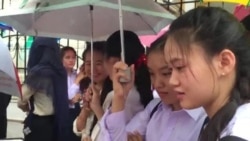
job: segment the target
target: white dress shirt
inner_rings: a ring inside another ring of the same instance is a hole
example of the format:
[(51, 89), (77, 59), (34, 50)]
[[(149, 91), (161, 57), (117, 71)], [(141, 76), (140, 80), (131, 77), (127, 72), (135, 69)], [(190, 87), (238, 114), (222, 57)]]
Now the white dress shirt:
[(226, 136), (235, 136), (239, 137), (248, 141), (250, 141), (250, 103), (249, 103), (239, 106), (234, 116), (227, 126), (226, 127), (222, 132), (221, 134), (221, 138), (225, 137)]

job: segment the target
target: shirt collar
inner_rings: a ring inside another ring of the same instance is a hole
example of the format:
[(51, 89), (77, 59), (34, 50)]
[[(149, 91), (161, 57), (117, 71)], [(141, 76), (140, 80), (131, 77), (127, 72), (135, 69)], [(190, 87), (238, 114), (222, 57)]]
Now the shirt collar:
[(73, 69), (72, 74), (76, 75), (77, 74), (77, 70)]
[[(180, 110), (188, 114), (188, 116), (190, 116), (193, 120), (197, 121), (201, 116), (206, 115), (206, 114), (204, 109), (200, 107), (200, 108), (193, 109), (189, 110), (185, 109)], [(169, 110), (172, 110), (171, 107), (162, 103), (161, 103), (158, 108), (165, 108)]]
[(67, 76), (76, 76), (77, 74), (77, 70), (74, 70), (73, 68), (72, 73), (71, 73)]
[(198, 108), (190, 110), (184, 109), (184, 111), (186, 111), (190, 117), (191, 117), (196, 121), (202, 116), (206, 114), (204, 109), (200, 107), (201, 108)]

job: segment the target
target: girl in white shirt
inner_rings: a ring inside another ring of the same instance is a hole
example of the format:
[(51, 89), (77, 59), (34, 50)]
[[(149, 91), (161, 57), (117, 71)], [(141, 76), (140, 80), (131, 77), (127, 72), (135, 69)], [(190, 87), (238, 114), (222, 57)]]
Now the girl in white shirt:
[(187, 109), (191, 109), (203, 106), (209, 118), (208, 122), (204, 127), (200, 135), (200, 141), (216, 141), (220, 140), (227, 141), (239, 141), (250, 140), (250, 133), (249, 135), (250, 126), (250, 44), (246, 29), (238, 22), (236, 18), (225, 10), (213, 7), (198, 7), (177, 18), (171, 25), (168, 34), (168, 38), (166, 42), (164, 51), (165, 55), (165, 59), (169, 66), (171, 71), (169, 73), (169, 83), (178, 94), (181, 106)]
[[(141, 43), (137, 35), (131, 31), (124, 31), (125, 47), (125, 62), (130, 65), (133, 64), (137, 64), (136, 67), (135, 84), (132, 88), (125, 104), (126, 122), (127, 122), (138, 112), (143, 110), (146, 106), (153, 98), (151, 87), (151, 83), (149, 73), (146, 64), (145, 60), (144, 48)], [(112, 80), (111, 69), (112, 71), (113, 66), (116, 62), (121, 60), (121, 50), (120, 35), (120, 31), (116, 31), (107, 39), (105, 51), (105, 67), (108, 73), (111, 80)], [(93, 96), (90, 96), (91, 101), (90, 102), (90, 107), (94, 107), (90, 109), (92, 109), (97, 117), (99, 122), (106, 110), (110, 107), (112, 99), (114, 93), (113, 91), (108, 94), (105, 100), (103, 105), (97, 104), (98, 100), (95, 101), (97, 95), (93, 93)], [(94, 141), (102, 141), (102, 136), (100, 136), (100, 126), (98, 121), (96, 126), (95, 126), (91, 135), (91, 140)], [(90, 138), (86, 137), (83, 141), (90, 139)]]
[(76, 63), (76, 59), (77, 55), (75, 49), (71, 47), (68, 46), (66, 47), (61, 48), (60, 54), (62, 62), (67, 72), (68, 77), (68, 95), (70, 106), (71, 109), (75, 108), (75, 106), (74, 104), (78, 103), (81, 98), (81, 95), (78, 93), (74, 93), (70, 92), (70, 87), (73, 85), (77, 75), (77, 73), (74, 69), (75, 63)]
[[(205, 112), (203, 108), (199, 108), (191, 110), (182, 109), (176, 96), (176, 93), (171, 90), (168, 83), (168, 76), (169, 70), (168, 66), (165, 61), (163, 52), (164, 46), (166, 40), (166, 36), (162, 36), (152, 43), (147, 53), (147, 64), (151, 79), (152, 85), (158, 93), (160, 98), (156, 98), (149, 103), (144, 110), (138, 113), (127, 123), (125, 121), (124, 103), (127, 101), (126, 97), (131, 96), (125, 92), (133, 86), (133, 81), (120, 85), (119, 79), (125, 75), (120, 70), (127, 65), (123, 62), (119, 62), (114, 65), (113, 76), (113, 81), (114, 89), (116, 90), (113, 99), (111, 108), (106, 112), (103, 118), (100, 123), (101, 127), (102, 141), (123, 141), (132, 140), (139, 141), (135, 139), (138, 139), (141, 135), (141, 139), (145, 141), (197, 141), (201, 127), (204, 120), (206, 116)], [(134, 75), (131, 75), (131, 80), (133, 80)], [(122, 91), (122, 93), (117, 93), (117, 91)], [(136, 132), (136, 134), (132, 133)]]
[[(99, 102), (101, 106), (108, 92), (112, 91), (112, 84), (109, 84), (110, 80), (106, 79), (108, 78), (107, 72), (105, 71), (104, 64), (104, 54), (105, 42), (103, 41), (93, 42), (93, 60), (91, 60), (91, 48), (90, 44), (87, 44), (87, 46), (82, 55), (82, 56), (84, 63), (84, 72), (80, 72), (77, 77), (71, 90), (76, 92), (79, 91), (84, 94), (84, 98), (85, 96), (85, 91), (86, 91), (84, 87), (88, 86), (91, 80), (90, 80), (86, 80), (91, 77), (91, 62), (93, 61), (94, 66), (92, 67), (94, 68), (93, 81), (95, 83), (101, 98), (100, 98)], [(92, 131), (95, 124), (94, 121), (96, 118), (93, 113), (92, 108), (90, 111), (89, 102), (85, 101), (83, 103), (83, 107), (77, 118), (75, 120), (73, 124), (73, 130), (76, 135), (81, 136), (83, 138), (90, 135)], [(80, 91), (79, 87), (80, 85), (80, 87), (84, 85), (85, 85)]]
[(80, 106), (79, 102), (81, 99), (81, 94), (79, 93), (72, 93), (70, 90), (71, 86), (73, 85), (77, 75), (76, 71), (74, 69), (75, 64), (77, 55), (75, 50), (74, 49), (74, 48), (68, 46), (66, 47), (61, 48), (60, 53), (61, 59), (65, 69), (66, 69), (67, 74), (68, 90), (69, 108), (69, 121), (70, 139), (72, 141), (80, 141), (80, 138), (73, 133), (71, 129), (73, 128), (73, 122), (74, 120), (80, 112)]

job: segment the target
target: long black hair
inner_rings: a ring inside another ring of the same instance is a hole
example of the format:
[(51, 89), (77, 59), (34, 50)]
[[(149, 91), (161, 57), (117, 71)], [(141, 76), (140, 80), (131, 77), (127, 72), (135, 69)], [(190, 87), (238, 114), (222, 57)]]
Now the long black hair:
[(186, 51), (190, 50), (190, 43), (199, 43), (204, 49), (206, 53), (207, 57), (212, 57), (219, 53), (225, 49), (231, 50), (234, 54), (236, 58), (236, 77), (235, 84), (231, 92), (229, 101), (212, 117), (204, 130), (201, 134), (200, 141), (217, 141), (220, 137), (220, 135), (223, 130), (228, 124), (234, 116), (236, 111), (239, 106), (250, 99), (250, 44), (247, 36), (247, 32), (245, 28), (239, 23), (235, 17), (226, 11), (220, 8), (210, 7), (198, 7), (190, 11), (176, 19), (171, 25), (169, 30), (168, 35), (172, 37), (180, 44), (180, 48), (182, 51)]
[[(134, 32), (125, 30), (124, 33), (125, 56), (125, 63), (129, 66), (137, 63), (141, 56), (145, 55), (145, 50), (138, 37)], [(143, 105), (146, 106), (153, 98), (151, 87), (150, 75), (149, 74), (146, 64), (142, 63), (135, 71), (135, 84), (138, 91), (140, 95), (140, 100)], [(109, 57), (115, 57), (120, 58), (121, 54), (121, 46), (120, 35), (120, 31), (115, 31), (107, 40), (106, 47), (105, 56), (108, 60)]]
[[(111, 81), (108, 77), (104, 82), (102, 89), (101, 96), (101, 105), (102, 105), (108, 93), (109, 92), (113, 89), (112, 87), (112, 83), (109, 82)], [(105, 46), (106, 42), (104, 41), (96, 41), (98, 42), (93, 42), (93, 51), (95, 51), (104, 55), (105, 55)], [(82, 56), (83, 61), (86, 61), (86, 54), (90, 52), (91, 52), (91, 45), (88, 41), (86, 48), (83, 53)], [(81, 83), (85, 83), (87, 81), (88, 81), (88, 84), (90, 84), (90, 81), (88, 80), (83, 80), (83, 82), (81, 80), (80, 82), (80, 86), (81, 84)], [(82, 84), (83, 85), (85, 84)]]
[[(113, 87), (112, 82), (108, 76), (104, 81), (102, 88), (101, 94), (100, 95), (101, 99), (100, 97), (100, 102), (101, 106), (102, 106), (106, 98), (107, 94), (113, 90)], [(104, 55), (105, 55), (105, 46), (106, 42), (104, 41), (98, 41), (93, 43), (93, 51), (95, 51)], [(86, 49), (84, 51), (82, 55), (83, 62), (84, 61), (86, 61), (86, 54), (90, 52), (91, 50), (91, 44), (89, 43), (87, 43)], [(81, 81), (80, 82), (80, 86), (82, 85), (83, 90), (85, 87), (83, 85), (90, 84), (90, 80), (91, 79), (87, 78)], [(94, 119), (91, 126), (90, 133), (92, 133), (92, 131), (98, 120), (95, 114)], [(83, 84), (84, 83), (86, 84)]]
[(249, 32), (250, 30), (250, 13), (249, 15), (245, 17), (245, 18), (241, 20), (241, 22)]

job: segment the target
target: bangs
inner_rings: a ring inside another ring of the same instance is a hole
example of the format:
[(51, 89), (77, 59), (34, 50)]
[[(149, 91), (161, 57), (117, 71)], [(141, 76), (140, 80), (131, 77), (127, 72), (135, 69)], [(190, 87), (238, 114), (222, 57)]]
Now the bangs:
[[(196, 34), (194, 30), (189, 28), (182, 28), (170, 33), (168, 37), (168, 40), (170, 43), (168, 47), (169, 48), (168, 51), (169, 51), (167, 54), (169, 59), (168, 63), (169, 63), (174, 66), (173, 62), (180, 59), (184, 63), (191, 73), (194, 78), (196, 79), (196, 78), (193, 71), (190, 67), (190, 55), (191, 55), (193, 50), (191, 46), (192, 44), (196, 42), (195, 40), (195, 36)], [(174, 55), (170, 52), (177, 52), (176, 56), (172, 56)], [(174, 44), (176, 45), (173, 45)], [(165, 55), (166, 57), (166, 54)]]
[(194, 30), (193, 30), (189, 28), (182, 28), (184, 29), (180, 29), (176, 31), (171, 34), (172, 39), (176, 42), (182, 55), (186, 55), (185, 56), (190, 54), (191, 49), (191, 45), (194, 41)]
[[(172, 50), (178, 50), (177, 55), (178, 57), (179, 55), (187, 65), (187, 66), (193, 77), (197, 80), (194, 73), (189, 64), (191, 60), (190, 59), (190, 55), (192, 55), (193, 48), (191, 47), (193, 43), (194, 44), (202, 45), (201, 42), (196, 36), (197, 36), (197, 33), (199, 30), (200, 29), (196, 30), (185, 28), (174, 31), (170, 34), (168, 38), (171, 43), (170, 46), (168, 46), (170, 52), (172, 52)], [(211, 58), (209, 58), (209, 55), (204, 54), (203, 58), (208, 65), (209, 68), (213, 76), (213, 81), (215, 85), (215, 74), (213, 72), (214, 69), (212, 65), (211, 64)], [(169, 55), (169, 59), (172, 60), (177, 59), (172, 56), (171, 57), (171, 53), (166, 54)], [(177, 45), (175, 46), (172, 45), (173, 42)], [(207, 53), (209, 53), (210, 52), (203, 50)], [(215, 87), (215, 86), (213, 88), (213, 92)], [(168, 63), (172, 63), (171, 61)]]
[[(170, 33), (168, 37), (168, 41), (170, 42), (170, 46), (168, 46), (170, 52), (164, 55), (169, 55), (170, 60), (174, 59), (171, 53), (172, 51), (177, 49), (177, 56), (181, 56), (186, 62), (187, 60), (187, 59), (190, 54), (192, 49), (191, 48), (191, 44), (192, 44), (194, 40), (193, 34), (193, 30), (185, 28), (170, 32)], [(173, 46), (173, 44), (174, 43), (177, 45)]]

